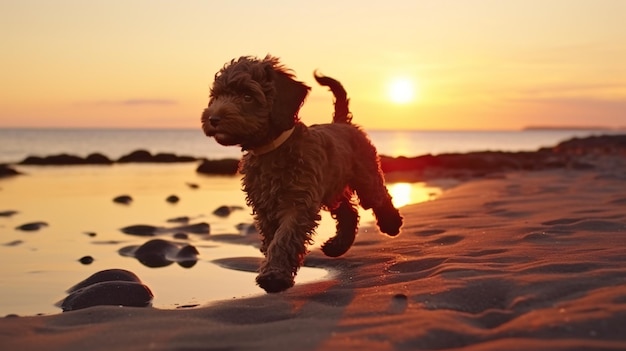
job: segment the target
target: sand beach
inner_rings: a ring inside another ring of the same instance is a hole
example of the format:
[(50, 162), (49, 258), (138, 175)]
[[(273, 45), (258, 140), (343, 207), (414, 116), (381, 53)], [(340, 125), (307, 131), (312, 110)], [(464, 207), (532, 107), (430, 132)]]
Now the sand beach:
[[(299, 282), (290, 290), (277, 294), (254, 294), (205, 303), (202, 295), (195, 295), (196, 303), (183, 308), (98, 306), (41, 315), (8, 315), (0, 320), (0, 349), (8, 350), (408, 350), (626, 350), (626, 148), (621, 141), (610, 144), (590, 139), (552, 150), (567, 159), (541, 158), (544, 167), (491, 167), (486, 171), (454, 169), (454, 186), (445, 188), (435, 199), (400, 208), (406, 224), (398, 238), (388, 238), (363, 222), (354, 247), (342, 258), (327, 258), (315, 247), (305, 261), (305, 267), (329, 273)], [(251, 280), (260, 256), (243, 252), (218, 259), (220, 265)], [(189, 270), (177, 267), (184, 278), (175, 280), (177, 289), (198, 286), (227, 288), (232, 284), (209, 274), (184, 276)], [(164, 213), (162, 208), (144, 209), (122, 215), (131, 217), (119, 223), (149, 223), (165, 226), (149, 213)], [(220, 240), (253, 250), (256, 237), (225, 235)], [(135, 204), (154, 196), (160, 199), (157, 206), (168, 208), (162, 193), (142, 192), (140, 182), (127, 189), (139, 191)], [(97, 221), (98, 216), (91, 214), (80, 228), (105, 233), (110, 223)], [(436, 184), (445, 178), (443, 170), (429, 171), (421, 170), (412, 176)], [(111, 267), (89, 266), (71, 279), (75, 283), (97, 270)], [(132, 270), (158, 295), (161, 290), (149, 285), (149, 270)], [(167, 212), (170, 218), (191, 213), (196, 205)], [(195, 198), (193, 190), (181, 187), (178, 192), (182, 199)], [(5, 195), (15, 180), (3, 179), (0, 184)], [(188, 241), (203, 253), (205, 242)], [(114, 240), (130, 240), (118, 231)], [(404, 170), (401, 178), (406, 180), (411, 173)], [(5, 253), (20, 247), (2, 247)], [(212, 208), (203, 215), (210, 219)], [(4, 202), (2, 210), (12, 210)], [(75, 213), (76, 222), (83, 215)]]

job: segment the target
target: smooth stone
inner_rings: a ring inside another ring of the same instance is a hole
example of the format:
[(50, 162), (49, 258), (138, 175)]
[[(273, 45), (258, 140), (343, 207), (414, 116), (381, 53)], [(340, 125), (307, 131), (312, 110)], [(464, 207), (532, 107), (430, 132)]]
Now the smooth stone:
[(190, 217), (186, 216), (180, 216), (182, 217), (177, 217), (166, 220), (166, 222), (171, 223), (187, 223), (190, 221)]
[(173, 238), (176, 239), (183, 240), (187, 240), (189, 239), (189, 235), (185, 233), (180, 232), (178, 233), (173, 234)]
[(132, 235), (145, 236), (154, 236), (158, 230), (160, 228), (150, 225), (132, 225), (120, 229), (123, 233)]
[(36, 231), (48, 225), (46, 222), (40, 222), (33, 222), (24, 224), (17, 227), (14, 229), (25, 231)]
[(126, 204), (126, 205), (130, 204), (133, 200), (131, 196), (127, 195), (122, 195), (115, 197), (113, 200), (113, 202), (122, 204)]
[(93, 274), (84, 280), (75, 285), (67, 290), (68, 293), (78, 290), (87, 286), (102, 282), (109, 281), (124, 281), (141, 283), (139, 277), (135, 274), (127, 270), (121, 269), (106, 269)]
[(226, 206), (221, 206), (219, 207), (213, 211), (213, 214), (219, 217), (226, 217), (230, 215), (232, 211), (231, 211), (230, 207)]
[(89, 265), (89, 264), (93, 263), (94, 259), (92, 256), (84, 256), (79, 259), (79, 262), (85, 265)]
[(181, 226), (170, 229), (170, 230), (177, 231), (188, 232), (196, 234), (210, 234), (210, 226), (208, 223), (204, 222), (194, 224)]
[(199, 252), (194, 246), (186, 244), (182, 244), (161, 239), (153, 239), (139, 246), (129, 246), (121, 248), (118, 252), (121, 256), (133, 257), (146, 266), (154, 268), (168, 266), (175, 262), (184, 267), (190, 267), (196, 264)]
[(171, 195), (166, 198), (166, 202), (174, 204), (179, 202), (180, 200), (180, 198), (176, 195)]
[(236, 206), (221, 206), (215, 210), (214, 209), (213, 214), (220, 217), (226, 217), (230, 215), (234, 210), (242, 210), (243, 208), (244, 207)]
[(151, 290), (145, 285), (137, 282), (121, 281), (106, 281), (90, 285), (78, 290), (74, 291), (61, 302), (60, 306), (64, 312), (77, 310), (89, 307), (103, 305), (125, 306), (134, 307), (145, 307), (151, 304), (153, 297)]
[(153, 239), (143, 244), (135, 251), (134, 255), (143, 265), (150, 267), (161, 267), (169, 265), (175, 261), (168, 258), (171, 257), (175, 257), (179, 249), (177, 245), (168, 241), (160, 239)]

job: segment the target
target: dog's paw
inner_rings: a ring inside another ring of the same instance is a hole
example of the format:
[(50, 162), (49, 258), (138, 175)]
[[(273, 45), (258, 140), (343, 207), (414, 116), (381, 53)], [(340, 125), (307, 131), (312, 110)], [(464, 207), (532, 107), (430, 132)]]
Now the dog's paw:
[(377, 218), (377, 222), (378, 226), (382, 232), (390, 236), (395, 236), (399, 234), (401, 227), (403, 223), (403, 219), (396, 208), (392, 208), (392, 210), (385, 210), (375, 213)]
[(344, 254), (349, 250), (352, 245), (354, 240), (350, 241), (343, 240), (339, 240), (339, 239), (335, 237), (331, 238), (322, 245), (321, 249), (324, 254), (329, 257), (338, 257)]
[(290, 288), (294, 285), (294, 281), (293, 277), (290, 273), (286, 273), (278, 271), (269, 271), (267, 272), (263, 272), (258, 275), (256, 279), (257, 284), (268, 293), (276, 293), (281, 292)]

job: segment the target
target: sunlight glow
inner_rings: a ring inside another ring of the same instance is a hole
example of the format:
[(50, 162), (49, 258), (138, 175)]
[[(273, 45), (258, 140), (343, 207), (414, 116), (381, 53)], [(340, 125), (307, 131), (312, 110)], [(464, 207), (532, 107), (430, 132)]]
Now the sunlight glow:
[(442, 189), (437, 187), (428, 186), (424, 183), (416, 183), (399, 182), (387, 184), (387, 189), (392, 197), (392, 201), (395, 207), (402, 207), (410, 204), (414, 204), (429, 201), (435, 198), (441, 194)]
[(413, 81), (407, 78), (396, 78), (389, 83), (388, 94), (391, 101), (397, 104), (405, 104), (410, 102), (415, 99), (415, 85)]
[(412, 188), (411, 184), (407, 183), (394, 183), (387, 187), (392, 197), (392, 201), (395, 207), (401, 207), (411, 203), (411, 196)]

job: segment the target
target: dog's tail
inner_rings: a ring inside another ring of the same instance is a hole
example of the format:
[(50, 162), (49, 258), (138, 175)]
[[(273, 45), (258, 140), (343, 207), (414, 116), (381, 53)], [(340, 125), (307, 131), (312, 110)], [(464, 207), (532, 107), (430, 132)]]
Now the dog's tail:
[(349, 99), (347, 98), (347, 94), (344, 88), (340, 82), (332, 78), (326, 76), (320, 75), (319, 76), (316, 70), (314, 74), (315, 79), (320, 85), (329, 87), (335, 98), (334, 106), (333, 123), (341, 123), (350, 124), (352, 119), (352, 114), (349, 110)]

